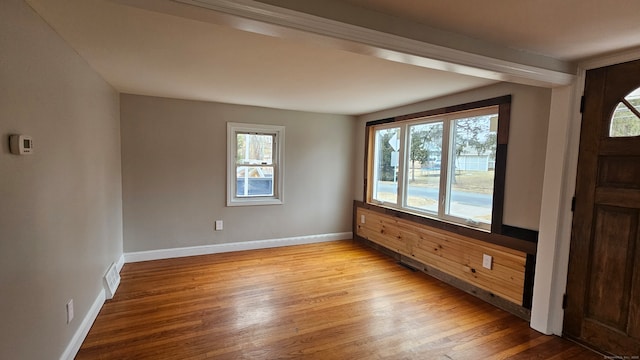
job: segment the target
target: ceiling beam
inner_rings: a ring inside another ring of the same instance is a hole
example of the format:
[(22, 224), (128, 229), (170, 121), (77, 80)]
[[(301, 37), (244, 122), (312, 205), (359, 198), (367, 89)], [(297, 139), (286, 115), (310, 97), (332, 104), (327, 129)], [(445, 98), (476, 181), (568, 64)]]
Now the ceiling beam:
[[(572, 83), (575, 77), (572, 65), (547, 58), (560, 65), (550, 66), (534, 66), (521, 61), (505, 60), (503, 56), (489, 56), (435, 44), (366, 27), (252, 0), (173, 0), (173, 1), (215, 11), (218, 15), (209, 14), (209, 19), (239, 29), (265, 35), (286, 38), (308, 39), (327, 46), (393, 61), (434, 69), (495, 80), (538, 86), (549, 87), (564, 86)], [(132, 0), (113, 0), (117, 2), (146, 8), (157, 7), (158, 1)], [(502, 53), (515, 52), (522, 58), (522, 51), (505, 48)], [(530, 54), (533, 59), (541, 56)], [(459, 38), (459, 34), (452, 37)]]

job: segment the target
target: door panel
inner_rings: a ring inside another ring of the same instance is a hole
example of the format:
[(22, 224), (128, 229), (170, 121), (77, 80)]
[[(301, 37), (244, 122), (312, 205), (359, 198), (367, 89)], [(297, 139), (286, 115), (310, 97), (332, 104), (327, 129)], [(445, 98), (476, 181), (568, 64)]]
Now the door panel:
[(598, 176), (598, 187), (604, 187), (629, 188), (640, 188), (640, 183), (636, 182), (640, 175), (640, 157), (636, 156), (608, 156), (600, 158), (601, 163)]
[[(573, 221), (564, 328), (564, 334), (610, 354), (640, 356), (640, 237), (638, 229), (640, 222), (640, 137), (610, 137), (611, 121), (614, 110), (622, 104), (638, 101), (635, 90), (640, 87), (640, 60), (588, 71), (585, 86), (585, 105), (582, 124), (576, 190), (576, 204)], [(637, 116), (631, 103), (630, 117)]]
[[(606, 206), (598, 206), (596, 210), (595, 222), (590, 263), (593, 269), (599, 269), (590, 273), (586, 300), (586, 314), (588, 318), (601, 322), (621, 331), (626, 331), (629, 308), (629, 296), (632, 272), (628, 268), (633, 265), (633, 257), (626, 255), (634, 248), (637, 225), (638, 211), (623, 208)], [(617, 246), (610, 246), (610, 239), (616, 239)], [(627, 229), (633, 229), (632, 235)], [(616, 304), (620, 306), (610, 306)]]

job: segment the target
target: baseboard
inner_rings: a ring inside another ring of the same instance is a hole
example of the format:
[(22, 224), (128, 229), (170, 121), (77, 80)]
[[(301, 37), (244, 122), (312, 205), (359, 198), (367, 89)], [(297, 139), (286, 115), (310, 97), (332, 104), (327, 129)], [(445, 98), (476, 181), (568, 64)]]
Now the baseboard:
[(73, 360), (77, 354), (92, 325), (97, 317), (106, 299), (105, 296), (105, 289), (101, 290), (91, 306), (87, 314), (82, 321), (79, 327), (72, 338), (67, 347), (61, 356), (59, 360)]
[(116, 262), (116, 266), (118, 273), (120, 273), (125, 263), (125, 257), (123, 252)]
[(340, 240), (352, 239), (354, 233), (350, 232), (343, 232), (339, 233), (335, 233), (283, 238), (220, 244), (216, 244), (199, 246), (178, 248), (164, 249), (124, 253), (124, 259), (125, 263), (164, 259), (191, 256), (211, 254), (228, 252), (261, 249), (297, 245), (316, 243)]

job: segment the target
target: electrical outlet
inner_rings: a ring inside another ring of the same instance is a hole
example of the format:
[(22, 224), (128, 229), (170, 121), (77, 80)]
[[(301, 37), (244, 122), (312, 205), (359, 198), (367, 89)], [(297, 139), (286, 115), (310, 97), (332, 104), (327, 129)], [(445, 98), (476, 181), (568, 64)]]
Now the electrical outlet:
[(223, 229), (223, 220), (216, 220), (215, 223), (215, 230), (218, 231), (222, 231)]
[(490, 270), (492, 269), (492, 256), (487, 254), (483, 254), (483, 267)]
[(360, 221), (363, 225), (365, 222), (365, 216), (366, 215), (362, 214), (360, 220)]
[(74, 317), (74, 308), (73, 299), (72, 299), (66, 304), (67, 318), (67, 324), (71, 323)]

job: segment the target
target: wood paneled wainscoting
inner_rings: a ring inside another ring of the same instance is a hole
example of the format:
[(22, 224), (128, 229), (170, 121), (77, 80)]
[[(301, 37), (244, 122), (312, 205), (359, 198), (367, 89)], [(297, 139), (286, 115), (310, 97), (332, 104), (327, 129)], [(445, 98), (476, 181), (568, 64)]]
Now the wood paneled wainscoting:
[[(523, 246), (521, 250), (480, 240), (455, 232), (429, 226), (396, 216), (395, 211), (356, 202), (354, 208), (354, 222), (355, 238), (393, 257), (401, 263), (431, 275), (512, 313), (526, 320), (530, 320), (531, 281), (534, 257), (525, 251), (531, 249)], [(490, 269), (483, 266), (484, 254), (491, 257)]]

